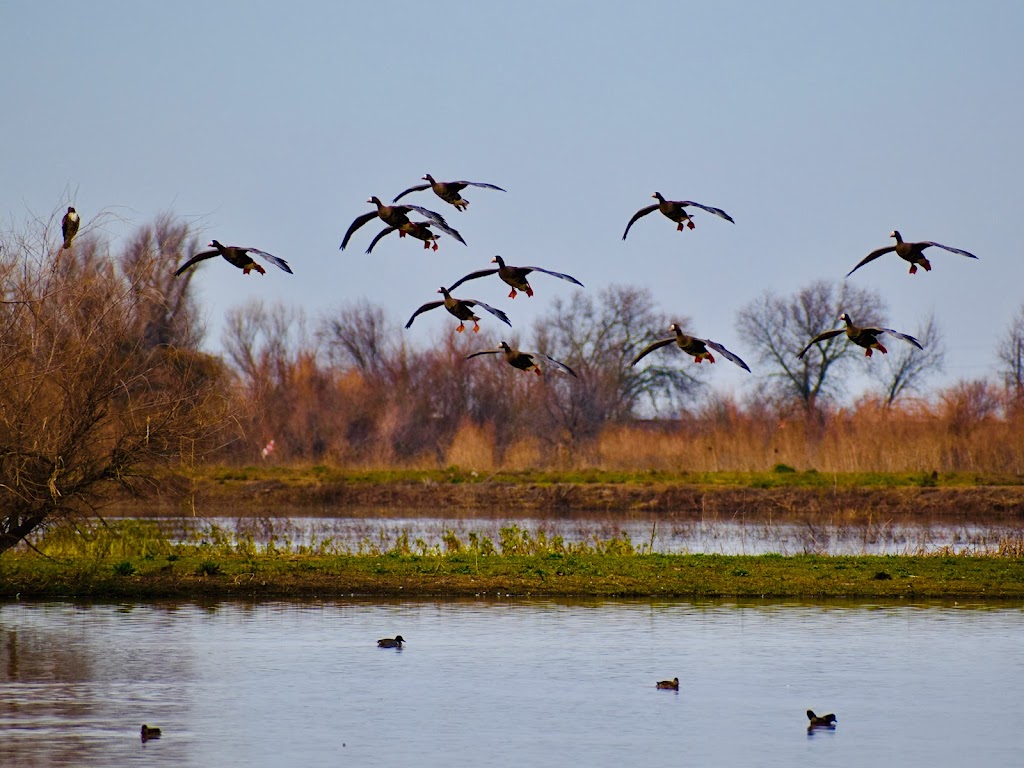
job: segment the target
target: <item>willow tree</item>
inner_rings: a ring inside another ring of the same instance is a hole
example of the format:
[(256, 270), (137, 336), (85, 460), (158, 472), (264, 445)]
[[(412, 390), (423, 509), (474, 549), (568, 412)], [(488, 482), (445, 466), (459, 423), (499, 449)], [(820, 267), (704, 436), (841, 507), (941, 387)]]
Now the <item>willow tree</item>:
[[(154, 487), (155, 469), (184, 455), (192, 456), (208, 447), (225, 425), (220, 363), (192, 349), (161, 342), (153, 330), (154, 306), (171, 306), (159, 293), (160, 277), (174, 266), (164, 261), (167, 249), (147, 248), (137, 237), (128, 258), (117, 258), (85, 231), (68, 251), (63, 249), (51, 229), (3, 233), (0, 251), (0, 554), (42, 527), (95, 513), (117, 487), (137, 494)], [(178, 328), (175, 338), (190, 338), (187, 319), (180, 313), (171, 324)], [(179, 313), (187, 306), (186, 297), (178, 296)]]

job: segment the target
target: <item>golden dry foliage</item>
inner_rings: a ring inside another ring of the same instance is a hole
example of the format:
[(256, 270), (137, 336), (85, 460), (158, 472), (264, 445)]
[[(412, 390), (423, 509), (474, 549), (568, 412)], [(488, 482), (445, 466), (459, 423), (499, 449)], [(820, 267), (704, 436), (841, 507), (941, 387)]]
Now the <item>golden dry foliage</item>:
[(93, 511), (114, 484), (136, 490), (158, 464), (201, 453), (227, 424), (221, 391), (222, 367), (218, 361), (196, 351), (155, 343), (147, 331), (152, 317), (153, 284), (139, 275), (156, 273), (155, 269), (142, 269), (144, 256), (135, 249), (132, 273), (126, 273), (95, 239), (83, 234), (68, 251), (39, 234), (5, 233), (0, 258), (0, 553), (9, 548), (38, 527)]

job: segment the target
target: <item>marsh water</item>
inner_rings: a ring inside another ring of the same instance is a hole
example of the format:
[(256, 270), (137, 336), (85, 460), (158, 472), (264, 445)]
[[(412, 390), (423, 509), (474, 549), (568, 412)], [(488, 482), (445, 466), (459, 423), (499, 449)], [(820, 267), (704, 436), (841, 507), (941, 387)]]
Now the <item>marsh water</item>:
[[(251, 766), (564, 766), (683, 765), (832, 766), (1019, 766), (1024, 752), (1024, 736), (1016, 721), (1024, 702), (1024, 604), (908, 604), (615, 601), (585, 602), (520, 601), (370, 602), (351, 601), (91, 604), (70, 602), (0, 604), (0, 766), (74, 765)], [(836, 729), (807, 732), (806, 709), (837, 714)], [(399, 634), (408, 640), (402, 651), (378, 649), (376, 639)], [(162, 727), (162, 738), (141, 743), (141, 723)], [(680, 691), (655, 690), (655, 681), (679, 676)]]
[(472, 534), (490, 539), (497, 547), (504, 527), (513, 525), (535, 537), (542, 532), (549, 540), (557, 535), (568, 543), (592, 543), (626, 535), (636, 547), (664, 553), (697, 553), (730, 555), (776, 553), (784, 555), (807, 554), (855, 555), (920, 554), (943, 549), (956, 552), (990, 553), (1004, 542), (1024, 539), (1024, 519), (959, 522), (916, 518), (863, 520), (748, 520), (741, 517), (705, 519), (660, 514), (584, 513), (507, 518), (470, 511), (459, 517), (438, 517), (387, 510), (374, 514), (372, 510), (356, 510), (354, 514), (321, 517), (283, 514), (268, 516), (163, 517), (155, 520), (173, 541), (210, 539), (210, 532), (227, 532), (263, 545), (272, 542), (278, 546), (321, 546), (330, 551), (387, 551), (403, 538), (413, 550), (444, 549), (443, 539), (448, 532), (467, 545)]

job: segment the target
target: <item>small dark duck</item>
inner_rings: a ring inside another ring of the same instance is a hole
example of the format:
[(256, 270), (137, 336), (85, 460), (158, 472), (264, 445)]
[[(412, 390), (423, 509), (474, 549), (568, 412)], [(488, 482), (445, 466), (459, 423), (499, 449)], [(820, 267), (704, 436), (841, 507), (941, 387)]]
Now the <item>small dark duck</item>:
[(675, 679), (656, 682), (656, 688), (663, 690), (672, 690), (679, 691), (679, 680), (677, 676)]
[(397, 635), (393, 638), (384, 638), (377, 641), (378, 647), (385, 648), (396, 648), (401, 649), (404, 642), (406, 642), (401, 635)]
[(837, 721), (836, 716), (832, 713), (826, 714), (818, 717), (810, 708), (806, 713), (809, 720), (808, 729), (821, 728), (827, 728), (834, 729)]
[(141, 737), (142, 743), (152, 739), (159, 739), (161, 736), (161, 729), (157, 727), (150, 727), (146, 724), (142, 724), (141, 729)]

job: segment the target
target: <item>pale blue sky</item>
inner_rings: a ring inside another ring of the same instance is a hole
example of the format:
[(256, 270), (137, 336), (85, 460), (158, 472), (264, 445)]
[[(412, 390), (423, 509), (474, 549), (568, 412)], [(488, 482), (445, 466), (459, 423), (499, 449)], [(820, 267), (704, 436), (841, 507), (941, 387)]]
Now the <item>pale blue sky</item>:
[[(768, 288), (785, 294), (817, 278), (838, 279), (896, 228), (909, 240), (934, 240), (976, 252), (979, 262), (932, 249), (933, 272), (909, 277), (904, 263), (892, 255), (858, 271), (851, 281), (881, 290), (889, 305), (888, 326), (911, 332), (934, 309), (947, 339), (947, 381), (990, 374), (995, 370), (995, 343), (1024, 299), (1024, 272), (1016, 237), (1023, 177), (1024, 4), (1015, 2), (693, 3), (667, 2), (380, 3), (100, 2), (4, 3), (0, 8), (0, 141), (0, 213), (8, 224), (55, 209), (69, 189), (84, 220), (109, 207), (141, 225), (165, 209), (197, 220), (205, 238), (264, 249), (290, 261), (296, 273), (246, 277), (219, 260), (202, 266), (201, 297), (215, 348), (225, 310), (254, 297), (300, 305), (314, 314), (363, 296), (384, 306), (398, 324), (445, 285), (502, 253), (509, 263), (534, 264), (574, 274), (592, 290), (613, 283), (648, 284), (663, 311), (692, 318), (692, 333), (717, 339), (753, 363), (755, 352), (735, 331), (735, 311)], [(459, 213), (427, 192), (408, 200), (441, 212), (463, 233), (469, 248), (444, 238), (437, 254), (392, 236), (363, 256), (378, 224), (364, 226), (344, 253), (337, 251), (342, 235), (373, 193), (387, 200), (424, 175), (498, 183), (509, 193), (468, 189), (469, 212)], [(534, 298), (508, 301), (499, 282), (471, 282), (460, 292), (502, 307), (522, 334), (555, 298), (580, 289), (540, 276)], [(623, 243), (622, 229), (654, 191), (725, 208), (737, 225), (696, 214), (697, 229), (680, 234), (659, 214), (640, 220)], [(406, 333), (419, 344), (452, 332), (451, 317), (431, 312)], [(737, 368), (717, 365), (711, 380), (726, 389), (745, 380)]]

